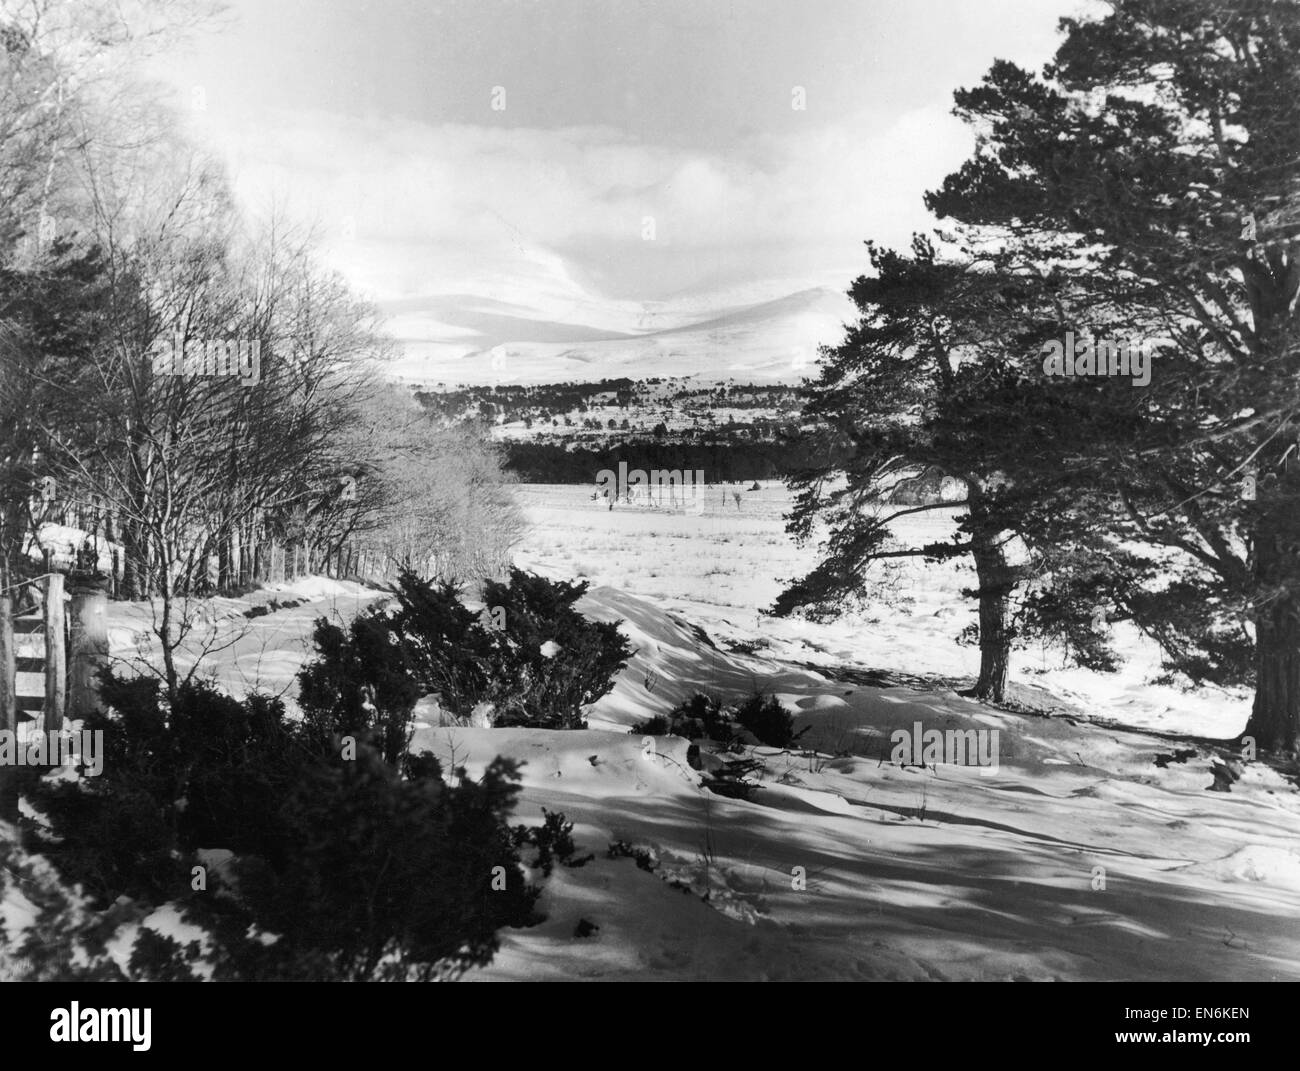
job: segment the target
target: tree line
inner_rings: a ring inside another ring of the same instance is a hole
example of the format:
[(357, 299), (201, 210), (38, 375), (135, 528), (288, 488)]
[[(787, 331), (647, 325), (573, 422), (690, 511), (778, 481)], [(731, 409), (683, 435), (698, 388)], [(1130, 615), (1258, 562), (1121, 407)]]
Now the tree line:
[(511, 441), (504, 444), (505, 465), (524, 482), (545, 483), (593, 484), (601, 469), (617, 468), (620, 460), (644, 469), (702, 470), (708, 483), (771, 479), (811, 463), (824, 452), (821, 444), (778, 431), (773, 441), (757, 441), (746, 435), (714, 435), (711, 441), (692, 442), (642, 436), (622, 437), (605, 445), (589, 446), (529, 441)]
[(214, 12), (207, 5), (143, 2), (132, 5), (38, 0), (0, 14), (0, 592), (30, 593), (24, 581), (41, 572), (52, 524), (79, 532), (78, 562), (106, 576), (119, 597), (156, 600), (167, 680), (177, 684), (171, 652), (192, 627), (189, 600), (246, 588), (273, 575), (393, 576), (403, 566), (446, 577), (500, 572), (519, 528), (496, 454), (472, 427), (445, 429), (378, 373), (390, 351), (376, 310), (325, 265), (313, 233), (274, 209), (259, 217), (237, 206), (223, 166), (188, 140), (174, 107), (135, 73), (143, 56), (176, 42)]

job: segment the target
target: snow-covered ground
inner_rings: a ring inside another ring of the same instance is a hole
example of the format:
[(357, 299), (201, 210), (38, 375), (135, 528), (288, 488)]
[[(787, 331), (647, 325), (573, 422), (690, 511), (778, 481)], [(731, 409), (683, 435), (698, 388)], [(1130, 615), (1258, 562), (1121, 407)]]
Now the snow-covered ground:
[[(703, 515), (620, 504), (613, 512), (590, 500), (591, 486), (522, 485), (515, 491), (528, 516), (529, 528), (516, 563), (555, 578), (577, 578), (651, 600), (654, 605), (704, 628), (718, 646), (756, 646), (755, 674), (762, 680), (769, 666), (810, 663), (835, 669), (875, 670), (968, 687), (978, 670), (978, 649), (956, 645), (957, 634), (977, 621), (975, 603), (960, 592), (977, 586), (973, 568), (965, 559), (934, 565), (906, 558), (882, 571), (875, 586), (880, 596), (862, 612), (829, 624), (763, 616), (789, 580), (805, 574), (816, 563), (816, 547), (797, 547), (785, 533), (783, 516), (792, 508), (790, 494), (780, 482), (763, 482), (759, 491), (744, 491), (737, 506), (734, 484), (709, 486)], [(1115, 648), (1128, 657), (1124, 671), (1111, 675), (1064, 667), (1060, 652), (1036, 646), (1013, 657), (1010, 689), (1019, 703), (1166, 732), (1227, 739), (1241, 732), (1249, 712), (1249, 694), (1209, 688), (1193, 692), (1147, 683), (1161, 673), (1156, 647), (1124, 623), (1113, 626)], [(956, 509), (913, 515), (894, 526), (901, 540), (911, 544), (947, 540), (953, 532)]]
[[(282, 696), (290, 709), (296, 709), (296, 674), (311, 657), (313, 625), (319, 617), (339, 623), (349, 620), (376, 600), (381, 593), (358, 583), (317, 577), (306, 577), (269, 586), (240, 598), (212, 598), (178, 603), (178, 610), (191, 618), (190, 630), (175, 659), (182, 677), (198, 663), (194, 676), (240, 696), (256, 691)], [(157, 636), (152, 634), (159, 608), (151, 603), (110, 603), (109, 639), (111, 656), (121, 672), (140, 672), (159, 665)]]
[[(1156, 756), (1190, 746), (1139, 729), (1230, 738), (1245, 724), (1246, 696), (1150, 687), (1155, 654), (1139, 648), (1125, 671), (1112, 677), (1062, 669), (1050, 652), (1022, 652), (1014, 673), (1016, 699), (1045, 713), (1003, 713), (955, 695), (976, 670), (976, 651), (952, 643), (973, 612), (957, 592), (972, 581), (962, 568), (919, 565), (897, 578), (897, 595), (912, 602), (832, 625), (772, 621), (756, 615), (812, 559), (782, 534), (786, 491), (775, 485), (746, 495), (739, 509), (719, 492), (703, 518), (650, 510), (597, 508), (580, 488), (521, 488), (532, 525), (519, 562), (555, 576), (586, 576), (594, 585), (581, 608), (594, 617), (623, 620), (636, 652), (613, 691), (591, 709), (588, 733), (426, 729), (415, 742), (446, 756), (453, 745), (474, 774), (498, 752), (525, 759), (524, 818), (559, 809), (575, 822), (578, 845), (597, 857), (581, 868), (555, 870), (541, 904), (549, 920), (535, 929), (509, 932), (483, 978), (726, 979), (1300, 979), (1300, 793), (1269, 767), (1249, 763), (1230, 793), (1208, 792), (1214, 751), (1202, 747), (1186, 762), (1156, 766)], [(680, 742), (660, 739), (650, 755), (626, 727), (701, 688), (735, 699), (757, 688), (779, 696), (811, 730), (792, 752), (760, 747), (762, 787), (750, 802), (723, 798), (702, 788)], [(998, 729), (1000, 760), (996, 775), (943, 763), (927, 771), (890, 764), (890, 733), (920, 722), (925, 729)], [(854, 667), (913, 678), (906, 686), (876, 687), (835, 679), (823, 669)], [(660, 864), (655, 874), (605, 852), (616, 839), (650, 849)], [(583, 939), (573, 933), (582, 918), (601, 928)]]
[[(518, 489), (532, 525), (516, 560), (547, 575), (592, 581), (580, 609), (594, 618), (622, 621), (635, 652), (610, 693), (590, 709), (587, 732), (418, 727), (414, 743), (478, 774), (498, 753), (524, 760), (519, 821), (540, 821), (543, 807), (572, 819), (579, 849), (596, 857), (580, 868), (557, 867), (543, 882), (545, 923), (503, 933), (500, 953), (475, 979), (1300, 979), (1300, 793), (1270, 766), (1247, 762), (1230, 792), (1210, 792), (1212, 763), (1230, 754), (1174, 735), (1228, 738), (1241, 731), (1249, 707), (1247, 695), (1149, 686), (1155, 655), (1136, 644), (1132, 661), (1114, 677), (1064, 669), (1050, 651), (1020, 652), (1012, 675), (1017, 712), (989, 708), (955, 694), (974, 674), (978, 652), (952, 642), (974, 611), (957, 593), (973, 579), (959, 566), (909, 566), (890, 579), (891, 603), (828, 625), (764, 619), (757, 612), (813, 560), (782, 533), (787, 492), (773, 484), (735, 500), (714, 487), (703, 517), (646, 508), (597, 506), (579, 486)], [(309, 649), (310, 624), (317, 616), (351, 616), (376, 596), (357, 585), (303, 580), (285, 590), (219, 602), (215, 636), (232, 642), (209, 653), (203, 672), (232, 690), (288, 690)], [(809, 730), (795, 749), (756, 748), (761, 786), (750, 801), (725, 798), (704, 788), (680, 738), (630, 735), (627, 727), (702, 689), (733, 701), (757, 689), (777, 695)], [(891, 764), (892, 731), (922, 729), (998, 731), (997, 769), (939, 763), (928, 769)], [(147, 608), (116, 605), (112, 625), (115, 654), (130, 658)], [(616, 840), (650, 852), (654, 872), (606, 852)], [(303, 603), (248, 619), (248, 603)], [(949, 518), (921, 521), (937, 535)], [(1184, 748), (1184, 761), (1155, 761)]]

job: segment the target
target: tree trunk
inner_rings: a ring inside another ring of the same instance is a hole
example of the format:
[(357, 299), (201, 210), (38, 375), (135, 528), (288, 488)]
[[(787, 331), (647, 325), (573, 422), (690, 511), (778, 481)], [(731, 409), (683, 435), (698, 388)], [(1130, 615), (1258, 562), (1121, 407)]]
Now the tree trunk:
[(1009, 618), (1010, 597), (1016, 582), (1016, 571), (1008, 564), (1004, 550), (1005, 532), (995, 530), (995, 525), (981, 523), (979, 505), (973, 504), (971, 510), (972, 522), (972, 555), (976, 566), (980, 660), (979, 678), (973, 688), (961, 693), (981, 699), (999, 703), (1004, 701), (1012, 637)]
[[(1257, 534), (1255, 572), (1259, 587), (1265, 591), (1284, 591), (1266, 599), (1256, 614), (1256, 686), (1252, 711), (1243, 735), (1253, 738), (1256, 749), (1294, 755), (1300, 752), (1300, 600), (1294, 595), (1296, 538), (1271, 527)], [(1287, 518), (1280, 522), (1282, 527), (1296, 527), (1297, 519)]]
[[(1297, 755), (1300, 726), (1300, 519), (1293, 505), (1299, 482), (1294, 461), (1287, 465), (1288, 446), (1280, 435), (1262, 445), (1257, 460), (1261, 472), (1275, 473), (1282, 483), (1275, 504), (1260, 517), (1254, 532), (1254, 558), (1256, 646), (1256, 689), (1252, 710), (1244, 735), (1253, 737), (1257, 749)], [(1275, 248), (1267, 256), (1252, 258), (1243, 276), (1251, 302), (1256, 338), (1261, 344), (1257, 356), (1269, 361), (1281, 356), (1280, 342), (1294, 334), (1293, 312), (1300, 297), (1300, 269), (1291, 250)]]
[(1300, 719), (1300, 630), (1296, 624), (1296, 604), (1289, 600), (1285, 607), (1271, 607), (1266, 619), (1257, 622), (1256, 664), (1257, 682), (1252, 710), (1244, 735), (1252, 737), (1258, 750), (1297, 754)]
[(142, 541), (140, 537), (139, 525), (134, 521), (128, 521), (123, 526), (123, 541), (124, 549), (122, 586), (127, 598), (131, 600), (138, 600), (148, 596), (147, 570), (144, 563)]
[(229, 592), (233, 583), (232, 560), (232, 537), (221, 536), (217, 542), (217, 555), (218, 559), (217, 578), (217, 590), (223, 593)]
[(238, 572), (241, 590), (247, 590), (252, 586), (254, 571), (254, 562), (255, 550), (253, 532), (251, 525), (246, 525), (240, 533), (239, 568)]
[(109, 592), (111, 597), (115, 599), (119, 597), (122, 590), (118, 550), (114, 545), (118, 540), (114, 511), (110, 508), (106, 508), (104, 515), (104, 538), (108, 547), (109, 561)]
[(253, 535), (253, 577), (255, 583), (264, 584), (269, 581), (273, 564), (270, 560), (270, 552), (274, 544), (269, 545), (264, 537), (264, 532), (259, 528), (255, 528)]

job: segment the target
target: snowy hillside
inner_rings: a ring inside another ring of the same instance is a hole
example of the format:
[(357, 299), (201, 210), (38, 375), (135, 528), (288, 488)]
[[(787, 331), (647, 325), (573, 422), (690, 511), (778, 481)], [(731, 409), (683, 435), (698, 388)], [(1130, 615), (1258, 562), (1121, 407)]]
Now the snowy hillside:
[[(1154, 664), (1143, 649), (1114, 677), (1060, 669), (1050, 652), (1021, 652), (1012, 677), (1016, 711), (995, 709), (955, 695), (973, 672), (976, 654), (951, 642), (971, 609), (955, 592), (969, 581), (956, 566), (895, 578), (903, 597), (832, 625), (764, 620), (757, 611), (777, 589), (772, 567), (796, 571), (808, 559), (780, 533), (786, 492), (770, 485), (736, 503), (718, 496), (700, 517), (649, 508), (596, 509), (578, 488), (530, 487), (521, 492), (533, 527), (517, 560), (553, 576), (587, 576), (594, 585), (578, 608), (595, 619), (620, 620), (635, 652), (612, 692), (590, 709), (587, 732), (449, 728), (419, 722), (413, 744), (479, 773), (497, 753), (524, 760), (520, 820), (540, 821), (543, 806), (573, 820), (578, 848), (595, 857), (580, 868), (558, 867), (544, 882), (544, 924), (506, 932), (496, 961), (471, 979), (1300, 979), (1300, 934), (1293, 919), (1300, 878), (1300, 793), (1272, 767), (1247, 763), (1197, 737), (1227, 738), (1240, 731), (1248, 709), (1242, 694), (1186, 693), (1144, 683)], [(628, 727), (701, 689), (734, 700), (758, 688), (779, 697), (808, 731), (795, 749), (753, 748), (758, 787), (750, 800), (726, 798), (704, 788), (703, 777), (731, 756), (704, 754), (693, 769), (684, 739), (628, 735)], [(318, 615), (349, 617), (376, 596), (354, 585), (310, 581), (258, 597), (272, 612), (246, 619), (246, 600), (224, 600), (217, 625), (233, 643), (211, 656), (212, 676), (233, 691), (284, 690), (306, 655), (311, 621)], [(998, 764), (909, 766), (891, 762), (891, 735), (919, 724), (926, 729), (998, 732)], [(114, 607), (115, 652), (127, 656), (145, 610)], [(1213, 765), (1229, 760), (1242, 772), (1229, 793), (1211, 791)]]

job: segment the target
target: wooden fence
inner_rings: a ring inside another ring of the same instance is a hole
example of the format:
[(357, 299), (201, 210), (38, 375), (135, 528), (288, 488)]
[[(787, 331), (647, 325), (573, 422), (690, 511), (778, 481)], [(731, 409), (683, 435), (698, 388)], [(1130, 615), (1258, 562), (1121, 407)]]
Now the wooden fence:
[[(43, 595), (41, 613), (13, 615), (16, 587), (0, 592), (0, 728), (16, 734), (20, 724), (39, 721), (41, 731), (63, 730), (66, 719), (79, 720), (100, 707), (95, 678), (100, 666), (107, 662), (109, 651), (107, 627), (107, 581), (98, 578), (52, 572), (25, 584), (40, 584)], [(11, 772), (0, 765), (0, 819), (14, 820), (17, 815), (17, 796)]]

